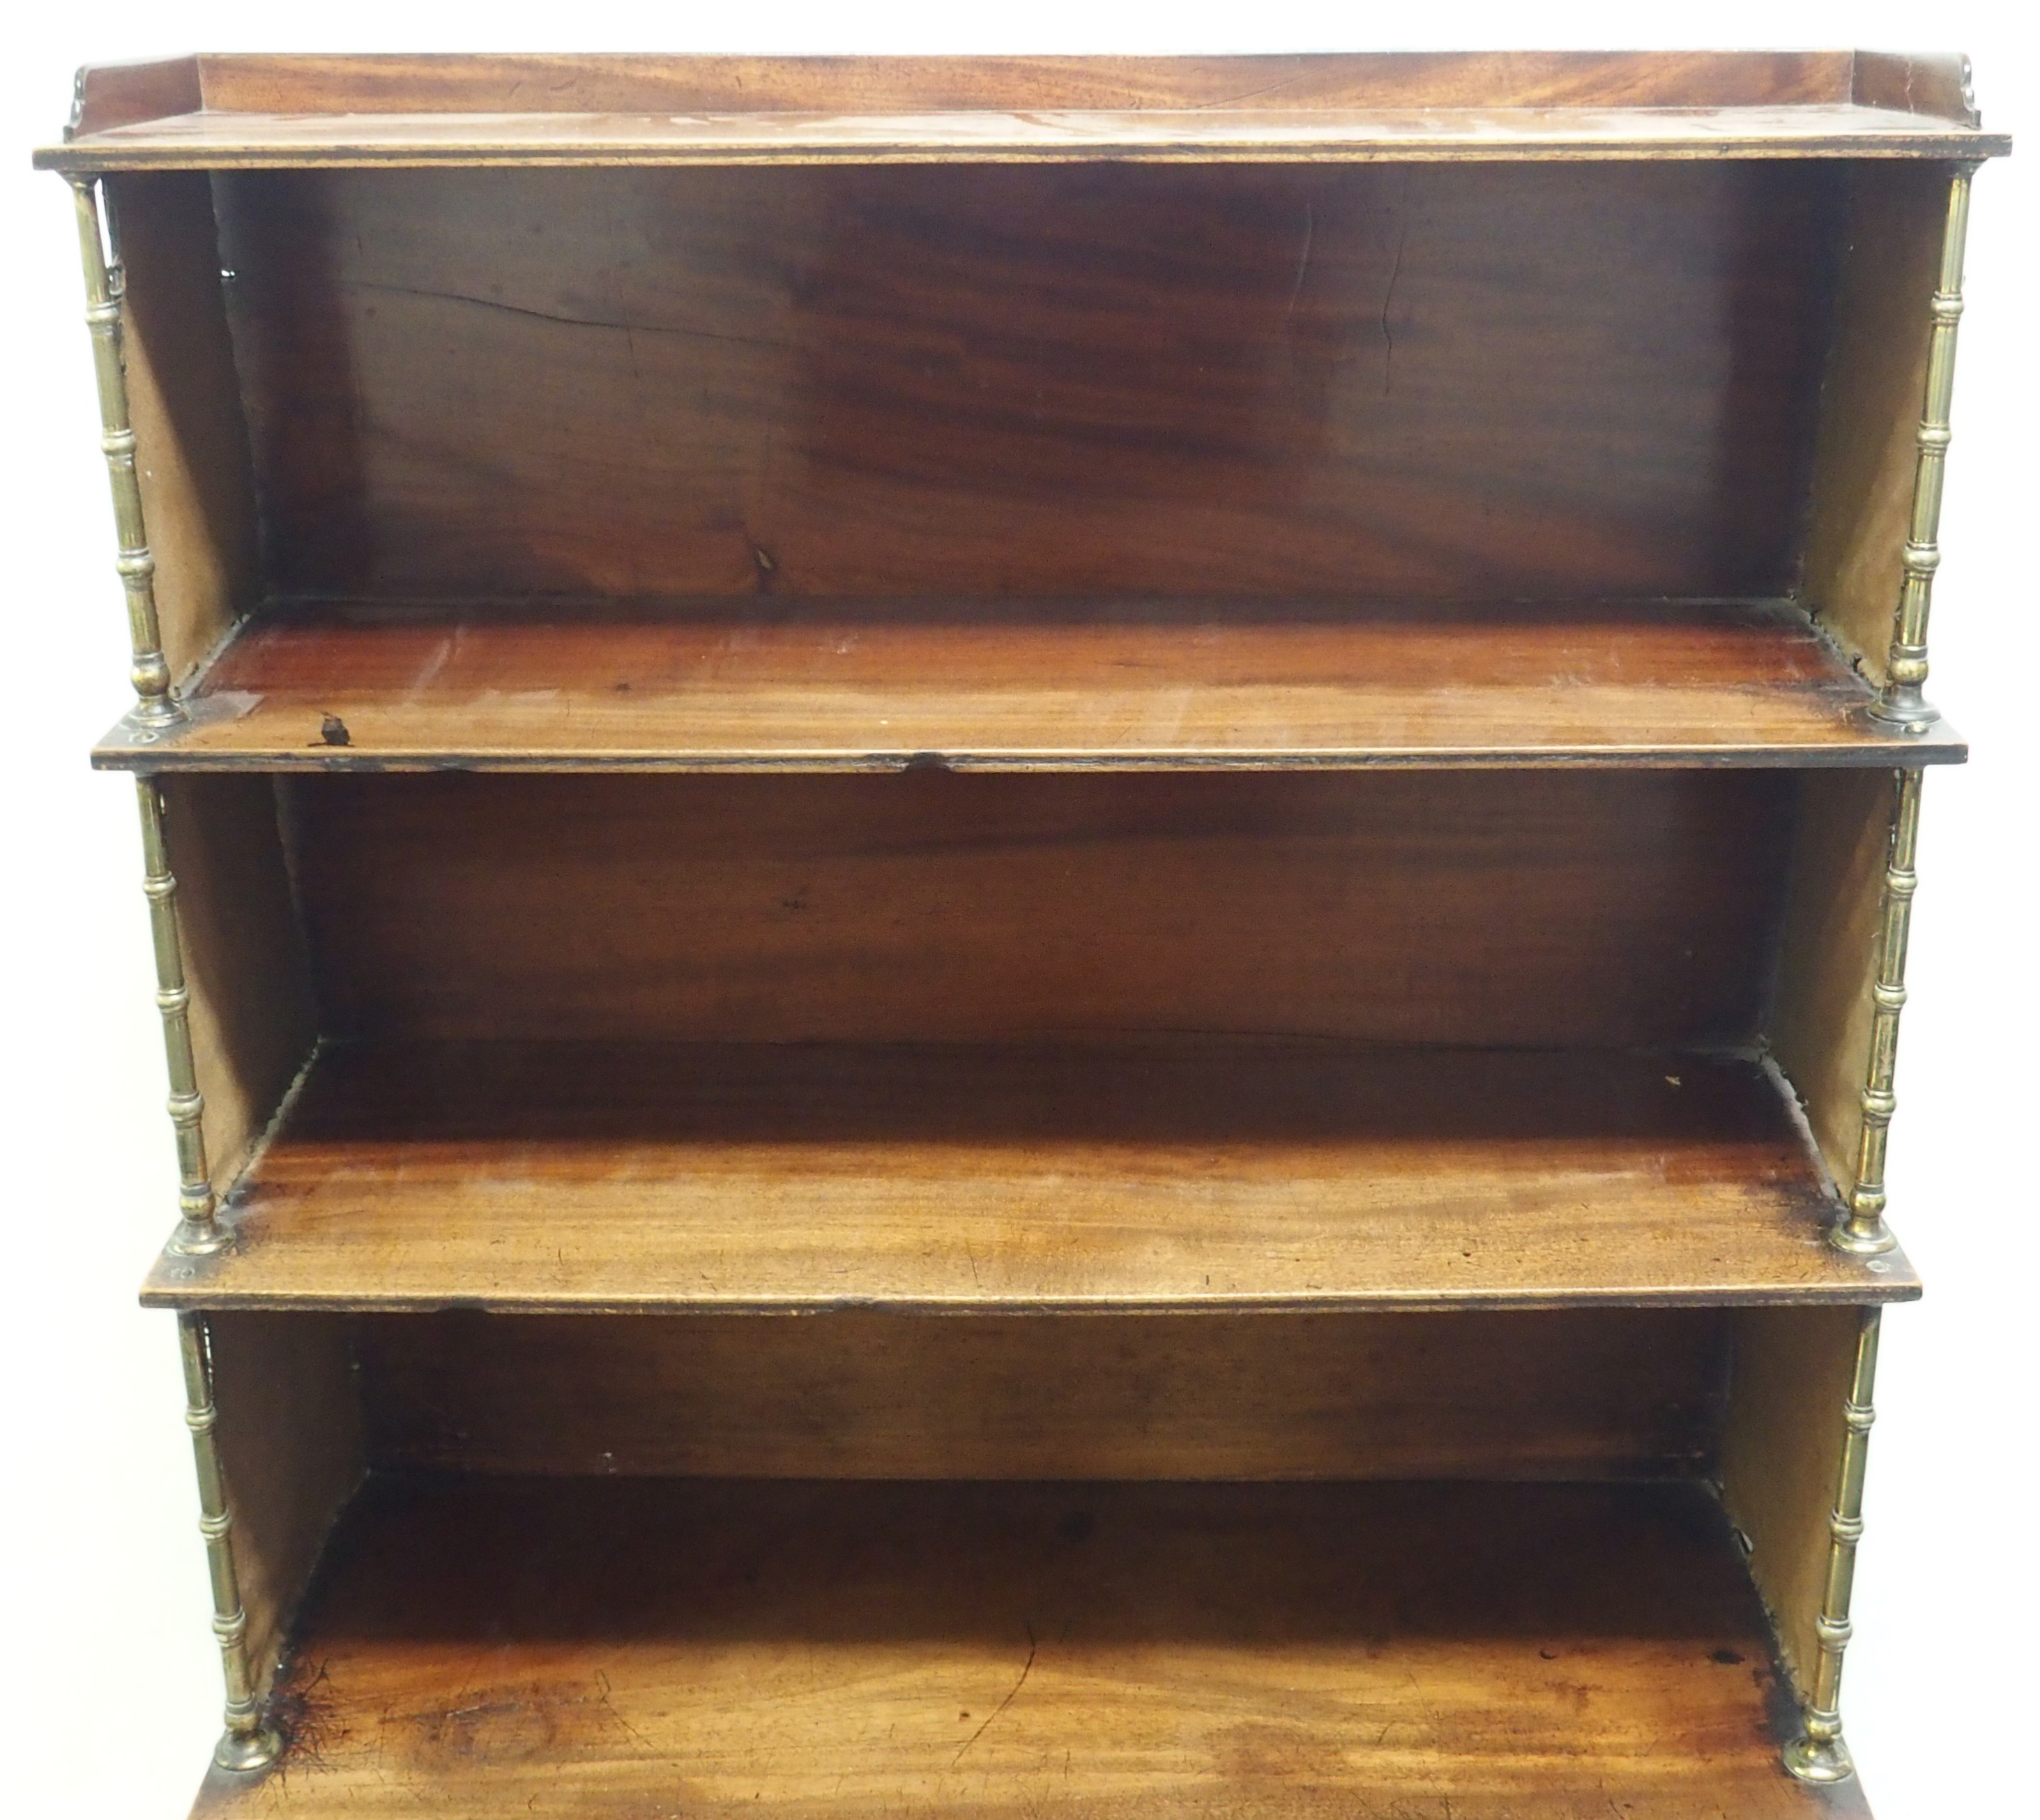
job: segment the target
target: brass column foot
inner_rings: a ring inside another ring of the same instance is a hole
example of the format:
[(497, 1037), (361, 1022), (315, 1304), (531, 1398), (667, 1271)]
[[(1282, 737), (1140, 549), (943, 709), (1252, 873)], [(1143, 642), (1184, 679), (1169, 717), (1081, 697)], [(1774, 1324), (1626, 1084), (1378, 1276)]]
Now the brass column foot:
[(203, 1221), (187, 1220), (181, 1221), (166, 1245), (166, 1251), (179, 1256), (201, 1256), (214, 1255), (228, 1249), (233, 1242), (230, 1230), (215, 1220)]
[(249, 1731), (230, 1730), (223, 1734), (214, 1751), (214, 1761), (219, 1768), (234, 1772), (253, 1772), (268, 1769), (280, 1758), (284, 1746), (280, 1735), (271, 1727), (259, 1726)]
[(1827, 1232), (1829, 1242), (1834, 1248), (1852, 1255), (1874, 1256), (1895, 1250), (1897, 1242), (1892, 1231), (1879, 1215), (1867, 1220), (1856, 1217), (1846, 1217), (1831, 1226)]
[(1867, 711), (1868, 718), (1874, 722), (1908, 735), (1923, 733), (1941, 718), (1939, 710), (1924, 699), (1917, 684), (1889, 686), (1875, 698)]
[(1824, 1727), (1817, 1733), (1810, 1726), (1808, 1733), (1785, 1746), (1783, 1756), (1785, 1768), (1795, 1778), (1810, 1784), (1825, 1784), (1844, 1781), (1855, 1775), (1855, 1764), (1837, 1727), (1830, 1734)]

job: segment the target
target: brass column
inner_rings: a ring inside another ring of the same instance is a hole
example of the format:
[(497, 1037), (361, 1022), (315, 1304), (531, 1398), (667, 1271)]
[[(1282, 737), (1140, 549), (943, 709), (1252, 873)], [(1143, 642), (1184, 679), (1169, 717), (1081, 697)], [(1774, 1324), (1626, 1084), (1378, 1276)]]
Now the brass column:
[(1802, 1734), (1784, 1749), (1784, 1765), (1793, 1775), (1810, 1783), (1843, 1781), (1854, 1772), (1854, 1764), (1843, 1738), (1839, 1700), (1844, 1653), (1852, 1635), (1850, 1613), (1857, 1548), (1863, 1529), (1862, 1507), (1869, 1433), (1874, 1422), (1873, 1399), (1881, 1312), (1874, 1307), (1862, 1309), (1852, 1387), (1843, 1413), (1846, 1431), (1836, 1493), (1830, 1517), (1831, 1544), (1821, 1609), (1816, 1628), (1819, 1651)]
[(136, 465), (135, 439), (130, 420), (122, 346), (122, 282), (119, 265), (107, 258), (97, 186), (89, 178), (71, 177), (87, 295), (86, 322), (92, 337), (102, 425), (102, 444), (110, 480), (119, 547), (116, 566), (125, 590), (133, 657), (131, 676), (138, 699), (131, 718), (146, 729), (174, 725), (187, 717), (171, 692), (171, 679), (162, 642), (154, 583), (154, 562), (148, 546)]
[(187, 1396), (187, 1422), (192, 1435), (200, 1498), (200, 1528), (207, 1547), (215, 1611), (213, 1628), (220, 1647), (226, 1688), (225, 1731), (215, 1750), (215, 1761), (228, 1770), (251, 1771), (267, 1767), (281, 1753), (281, 1739), (260, 1714), (245, 1640), (247, 1627), (232, 1545), (233, 1521), (215, 1436), (211, 1329), (204, 1315), (185, 1311), (177, 1316)]
[(1951, 408), (1958, 323), (1963, 310), (1962, 288), (1973, 166), (1958, 166), (1951, 182), (1938, 284), (1931, 305), (1932, 326), (1917, 447), (1911, 516), (1903, 554), (1903, 579), (1885, 685), (1871, 711), (1873, 718), (1906, 731), (1920, 731), (1939, 717), (1923, 696), (1928, 670), (1927, 637), (1934, 577), (1940, 560), (1938, 538), (1947, 452), (1951, 441)]
[(219, 1220), (203, 1129), (204, 1099), (198, 1088), (189, 1022), (189, 993), (184, 969), (174, 877), (169, 866), (165, 832), (165, 807), (160, 786), (153, 775), (137, 778), (144, 849), (144, 892), (149, 902), (158, 979), (157, 1001), (162, 1020), (170, 1093), (167, 1106), (175, 1130), (180, 1179), (180, 1221), (167, 1248), (185, 1255), (218, 1252), (230, 1243), (230, 1232)]
[(1885, 1182), (1889, 1129), (1895, 1109), (1895, 1064), (1901, 1015), (1907, 998), (1905, 980), (1912, 900), (1916, 887), (1916, 851), (1923, 772), (1917, 766), (1896, 773), (1893, 827), (1883, 888), (1875, 979), (1872, 988), (1874, 1011), (1868, 1068), (1861, 1099), (1862, 1124), (1854, 1186), (1848, 1194), (1846, 1215), (1829, 1229), (1830, 1241), (1839, 1249), (1861, 1255), (1892, 1250), (1897, 1243), (1882, 1216), (1887, 1203)]

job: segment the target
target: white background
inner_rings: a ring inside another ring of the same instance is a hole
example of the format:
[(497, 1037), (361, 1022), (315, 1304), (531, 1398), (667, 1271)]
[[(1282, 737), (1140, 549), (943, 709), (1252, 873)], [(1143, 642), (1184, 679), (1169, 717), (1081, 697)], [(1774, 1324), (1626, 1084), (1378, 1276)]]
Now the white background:
[[(0, 1316), (0, 1457), (10, 1464), (0, 1499), (0, 1812), (42, 1820), (181, 1820), (217, 1730), (220, 1694), (170, 1317), (137, 1310), (135, 1287), (174, 1217), (174, 1176), (131, 786), (86, 769), (88, 744), (124, 709), (124, 637), (67, 192), (27, 167), (30, 144), (58, 136), (78, 63), (208, 50), (718, 50), (742, 51), (1198, 51), (1394, 48), (1863, 48), (1970, 51), (1988, 126), (2040, 135), (2030, 1), (1723, 0), (1652, 7), (1563, 0), (1532, 7), (1448, 0), (1396, 10), (1233, 0), (1047, 0), (1007, 10), (879, 0), (690, 9), (596, 3), (523, 9), (431, 0), (356, 0), (342, 8), (99, 0), (17, 16), (0, 68), (4, 323), (7, 664), (0, 728), (0, 1093), (10, 1305)], [(1933, 695), (1973, 743), (1970, 767), (1930, 776), (1890, 1174), (1893, 1219), (1930, 1286), (1928, 1300), (1889, 1316), (1844, 1710), (1879, 1820), (2030, 1813), (2036, 1606), (2034, 1226), (2040, 1222), (2040, 1001), (2033, 973), (2039, 700), (2033, 638), (2038, 137), (1978, 180), (1933, 642)]]

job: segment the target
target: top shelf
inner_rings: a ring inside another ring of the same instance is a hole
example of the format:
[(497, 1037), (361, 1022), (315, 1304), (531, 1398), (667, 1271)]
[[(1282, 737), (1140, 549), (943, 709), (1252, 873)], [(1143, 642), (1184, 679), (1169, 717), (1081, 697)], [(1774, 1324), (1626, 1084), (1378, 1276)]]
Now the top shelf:
[(83, 70), (67, 143), (37, 150), (37, 165), (68, 172), (356, 166), (1319, 161), (1848, 158), (1983, 158), (2009, 152), (2008, 137), (1984, 133), (1968, 89), (1966, 59), (1837, 53), (1428, 54), (1207, 58), (774, 59), (607, 56), (353, 57), (206, 56)]

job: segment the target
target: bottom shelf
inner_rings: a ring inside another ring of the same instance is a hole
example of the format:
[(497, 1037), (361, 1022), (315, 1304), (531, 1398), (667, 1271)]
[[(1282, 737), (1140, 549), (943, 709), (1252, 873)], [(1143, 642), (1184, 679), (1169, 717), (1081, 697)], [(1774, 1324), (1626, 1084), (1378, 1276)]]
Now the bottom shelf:
[(1762, 1617), (1713, 1498), (1698, 1484), (887, 1483), (417, 1476), (375, 1479), (343, 1521), (299, 1632), (279, 1704), (293, 1742), (279, 1768), (258, 1780), (213, 1773), (196, 1809), (201, 1816), (565, 1815), (627, 1820), (712, 1814), (1057, 1817), (1336, 1815), (1382, 1820), (1700, 1820), (1867, 1814), (1856, 1788), (1806, 1788), (1783, 1772), (1772, 1719), (1780, 1704)]

